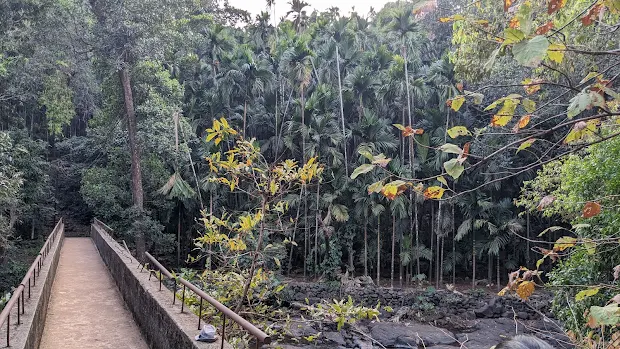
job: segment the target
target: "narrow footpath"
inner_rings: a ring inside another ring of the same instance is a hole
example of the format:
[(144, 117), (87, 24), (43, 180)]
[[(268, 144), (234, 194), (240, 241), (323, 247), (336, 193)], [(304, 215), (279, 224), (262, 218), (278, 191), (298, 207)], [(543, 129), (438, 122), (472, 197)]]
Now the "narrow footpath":
[(147, 349), (148, 347), (114, 283), (94, 244), (90, 238), (66, 238), (62, 249), (57, 272), (52, 289), (45, 326), (40, 349), (81, 349), (85, 348), (100, 349)]

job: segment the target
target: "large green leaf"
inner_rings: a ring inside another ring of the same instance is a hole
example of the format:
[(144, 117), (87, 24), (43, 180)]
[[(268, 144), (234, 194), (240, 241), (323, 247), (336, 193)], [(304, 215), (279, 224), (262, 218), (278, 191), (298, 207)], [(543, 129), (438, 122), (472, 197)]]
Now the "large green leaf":
[(443, 151), (441, 152), (456, 154), (461, 154), (462, 150), (460, 147), (454, 144), (448, 143), (446, 143), (439, 147), (439, 150)]
[(425, 133), (421, 135), (415, 135), (416, 145), (419, 162), (422, 163), (426, 162), (428, 155), (429, 150), (430, 140), (429, 134)]
[(514, 57), (521, 65), (529, 67), (537, 67), (544, 58), (547, 52), (547, 50), (550, 44), (547, 38), (543, 35), (539, 35), (527, 41), (524, 41), (517, 43), (513, 46), (512, 52)]
[(448, 175), (449, 175), (455, 179), (459, 178), (461, 174), (462, 174), (464, 170), (464, 166), (460, 163), (459, 163), (457, 159), (452, 159), (444, 163), (444, 167)]
[(361, 174), (363, 174), (372, 171), (375, 167), (374, 165), (370, 164), (363, 164), (355, 169), (351, 175), (351, 179), (355, 179), (356, 178)]

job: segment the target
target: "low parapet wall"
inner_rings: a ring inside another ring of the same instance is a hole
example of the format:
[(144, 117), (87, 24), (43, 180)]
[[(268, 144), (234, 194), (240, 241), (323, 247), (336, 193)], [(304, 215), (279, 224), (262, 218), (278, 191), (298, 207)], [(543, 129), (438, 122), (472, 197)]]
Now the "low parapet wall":
[[(193, 338), (199, 332), (197, 328), (198, 317), (186, 309), (182, 314), (179, 300), (173, 305), (173, 293), (164, 287), (160, 290), (158, 281), (154, 278), (149, 280), (149, 271), (142, 271), (136, 259), (131, 256), (128, 251), (110, 237), (103, 227), (93, 224), (91, 228), (91, 236), (104, 262), (107, 266), (127, 306), (133, 315), (150, 347), (154, 349), (186, 348), (197, 349), (209, 349), (222, 348), (222, 342), (208, 343), (198, 342)], [(230, 345), (225, 342), (223, 348), (231, 349)]]
[[(24, 306), (23, 313), (20, 317), (20, 324), (16, 325), (17, 313), (20, 310), (16, 305), (11, 312), (10, 323), (10, 348), (17, 349), (38, 349), (42, 336), (45, 324), (51, 292), (58, 265), (64, 238), (64, 226), (61, 220), (54, 229), (60, 229), (57, 237), (51, 245), (48, 253), (41, 267), (36, 274), (36, 279), (33, 279), (29, 290), (27, 281), (24, 286)], [(6, 348), (6, 326), (0, 327), (0, 348)], [(30, 291), (30, 297), (27, 296)]]

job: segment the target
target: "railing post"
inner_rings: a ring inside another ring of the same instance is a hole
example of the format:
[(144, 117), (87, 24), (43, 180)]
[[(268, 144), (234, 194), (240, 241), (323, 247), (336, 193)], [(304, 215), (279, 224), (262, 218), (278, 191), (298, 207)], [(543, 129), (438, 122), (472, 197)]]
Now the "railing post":
[(175, 277), (174, 282), (174, 286), (173, 299), (173, 303), (171, 304), (175, 305), (176, 300), (177, 284), (177, 280)]
[(186, 287), (184, 283), (183, 287), (182, 302), (181, 309), (181, 313), (183, 313), (184, 309), (185, 293)]
[(223, 349), (224, 347), (225, 336), (226, 326), (226, 316), (223, 312), (222, 314), (223, 316), (222, 327), (222, 331), (221, 345), (220, 349)]
[(21, 308), (21, 304), (19, 299), (18, 297), (17, 303), (18, 307), (17, 308), (17, 325), (20, 325), (20, 318)]
[(7, 334), (6, 339), (7, 343), (7, 347), (10, 347), (10, 311), (7, 317)]
[(159, 274), (159, 291), (161, 291), (162, 287), (162, 283), (163, 275), (160, 269)]
[(201, 328), (201, 320), (203, 305), (203, 300), (201, 296), (200, 298), (199, 315), (198, 314), (199, 319), (198, 324), (198, 330), (202, 329)]
[(21, 293), (22, 293), (21, 297), (22, 303), (22, 314), (25, 314), (25, 299), (24, 295), (25, 291), (23, 287)]

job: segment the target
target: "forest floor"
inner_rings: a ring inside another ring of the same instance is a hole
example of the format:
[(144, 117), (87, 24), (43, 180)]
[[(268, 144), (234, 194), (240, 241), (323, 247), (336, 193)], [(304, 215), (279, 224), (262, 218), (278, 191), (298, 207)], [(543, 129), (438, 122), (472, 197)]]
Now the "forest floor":
[[(372, 285), (350, 285), (344, 286), (327, 283), (305, 282), (297, 280), (289, 280), (283, 296), (292, 320), (287, 330), (289, 336), (274, 347), (286, 349), (307, 348), (354, 348), (365, 349), (378, 348), (473, 349), (487, 349), (517, 334), (532, 334), (546, 340), (557, 348), (571, 348), (570, 340), (564, 335), (561, 324), (552, 318), (550, 312), (550, 294), (536, 294), (526, 303), (512, 296), (496, 297), (495, 287), (471, 290), (471, 284), (463, 283), (455, 290), (437, 289), (430, 287), (389, 288)], [(339, 331), (329, 316), (320, 318), (313, 317), (303, 308), (307, 305), (326, 304), (326, 300), (345, 299), (349, 296), (355, 300), (355, 304), (374, 307), (380, 302), (381, 315), (375, 320), (361, 320), (346, 325)]]

